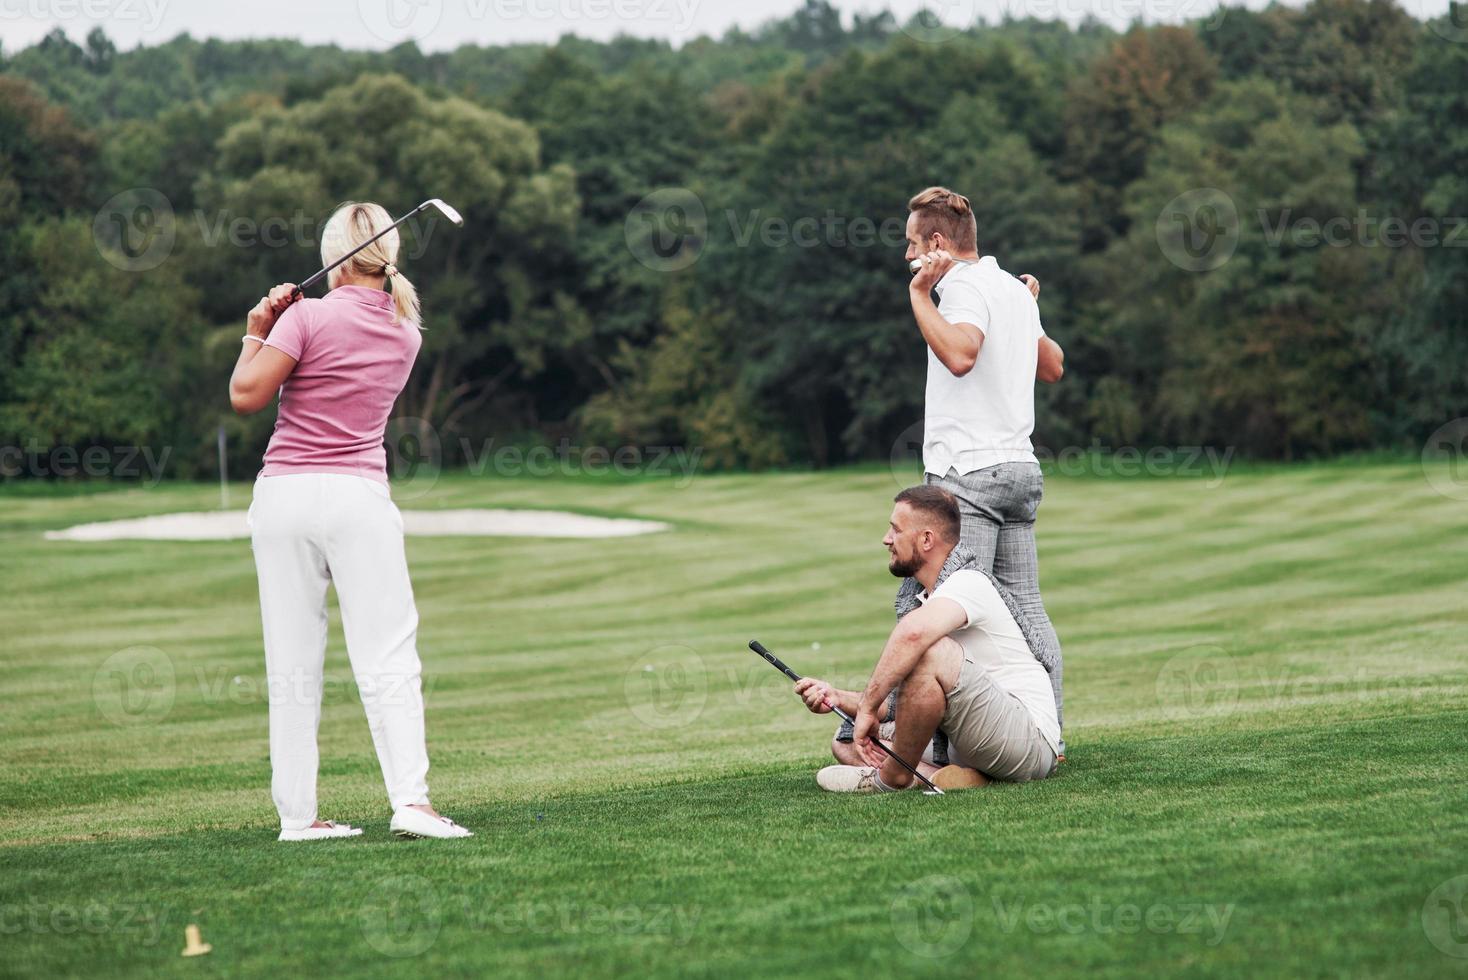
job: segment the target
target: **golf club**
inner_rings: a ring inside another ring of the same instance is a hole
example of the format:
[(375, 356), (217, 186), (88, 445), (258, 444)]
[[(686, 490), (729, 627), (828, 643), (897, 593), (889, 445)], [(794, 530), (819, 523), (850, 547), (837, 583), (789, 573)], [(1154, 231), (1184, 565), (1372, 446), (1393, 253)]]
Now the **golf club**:
[[(893, 752), (890, 747), (873, 737), (873, 741), (895, 761), (929, 788), (923, 792), (927, 795), (945, 795), (943, 791), (915, 768)], [(750, 640), (749, 648), (763, 658), (793, 681), (798, 682), (802, 678), (756, 640)], [(837, 705), (831, 705), (833, 712), (845, 722), (854, 725), (854, 719)]]
[(346, 261), (366, 247), (418, 214), (431, 208), (437, 211), (456, 226), (463, 227), (464, 221), (459, 212), (442, 200), (434, 198), (424, 202), (394, 221), (393, 223), (296, 286), (292, 293), (292, 299), (327, 275), (333, 269)]
[[(922, 269), (924, 264), (921, 256), (909, 262), (909, 267), (911, 274), (916, 275)], [(950, 256), (955, 264), (962, 265), (976, 264), (974, 260), (962, 259)]]

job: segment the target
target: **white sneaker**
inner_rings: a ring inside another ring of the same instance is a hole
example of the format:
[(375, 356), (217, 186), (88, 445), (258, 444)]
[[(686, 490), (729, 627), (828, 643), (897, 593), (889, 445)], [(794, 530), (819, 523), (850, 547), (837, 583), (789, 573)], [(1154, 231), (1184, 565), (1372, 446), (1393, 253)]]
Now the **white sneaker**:
[(863, 793), (875, 793), (880, 791), (876, 784), (877, 768), (871, 767), (844, 765), (831, 765), (820, 770), (816, 776), (816, 781), (822, 789), (832, 792)]
[(473, 837), (472, 832), (456, 824), (448, 818), (442, 816), (436, 817), (411, 807), (404, 807), (395, 811), (390, 824), (391, 832), (396, 836), (408, 838), (436, 838), (440, 839)]
[(361, 835), (364, 831), (346, 824), (338, 824), (332, 821), (326, 821), (324, 826), (306, 828), (294, 830), (282, 829), (277, 841), (303, 841), (353, 837)]

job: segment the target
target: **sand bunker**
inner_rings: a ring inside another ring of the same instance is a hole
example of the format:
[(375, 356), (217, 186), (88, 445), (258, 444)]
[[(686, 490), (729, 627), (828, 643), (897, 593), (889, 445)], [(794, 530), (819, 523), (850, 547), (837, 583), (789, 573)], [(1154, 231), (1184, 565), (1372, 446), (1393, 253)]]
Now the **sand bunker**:
[[(492, 536), (562, 538), (602, 538), (635, 536), (668, 530), (669, 525), (655, 521), (593, 517), (556, 511), (474, 509), (434, 511), (402, 511), (407, 536)], [(166, 514), (141, 518), (84, 524), (44, 533), (48, 540), (101, 541), (128, 539), (200, 541), (246, 539), (250, 535), (244, 510)]]

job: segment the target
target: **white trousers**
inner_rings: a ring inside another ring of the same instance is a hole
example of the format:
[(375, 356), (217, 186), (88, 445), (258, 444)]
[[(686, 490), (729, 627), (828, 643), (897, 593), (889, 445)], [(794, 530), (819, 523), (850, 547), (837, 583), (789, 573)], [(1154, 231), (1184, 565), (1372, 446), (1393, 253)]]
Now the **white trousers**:
[(351, 664), (392, 807), (427, 803), (427, 757), (419, 659), (416, 648), (417, 614), (405, 558), (402, 519), (385, 484), (350, 474), (308, 473), (258, 478), (250, 511), (252, 542), (259, 582), (268, 682), (272, 792), (283, 829), (303, 829), (317, 820), (318, 733), (327, 629), (327, 586), (335, 584)]

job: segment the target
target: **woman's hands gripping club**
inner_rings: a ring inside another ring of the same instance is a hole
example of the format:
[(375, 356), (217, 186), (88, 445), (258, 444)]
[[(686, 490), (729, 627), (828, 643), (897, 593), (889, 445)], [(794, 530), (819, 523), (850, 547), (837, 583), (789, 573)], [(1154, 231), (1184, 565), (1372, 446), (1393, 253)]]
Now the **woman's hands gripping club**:
[(284, 283), (276, 286), (251, 309), (247, 316), (247, 334), (262, 339), (267, 338), (280, 314), (299, 298), (300, 294), (295, 292), (296, 286), (292, 283)]

